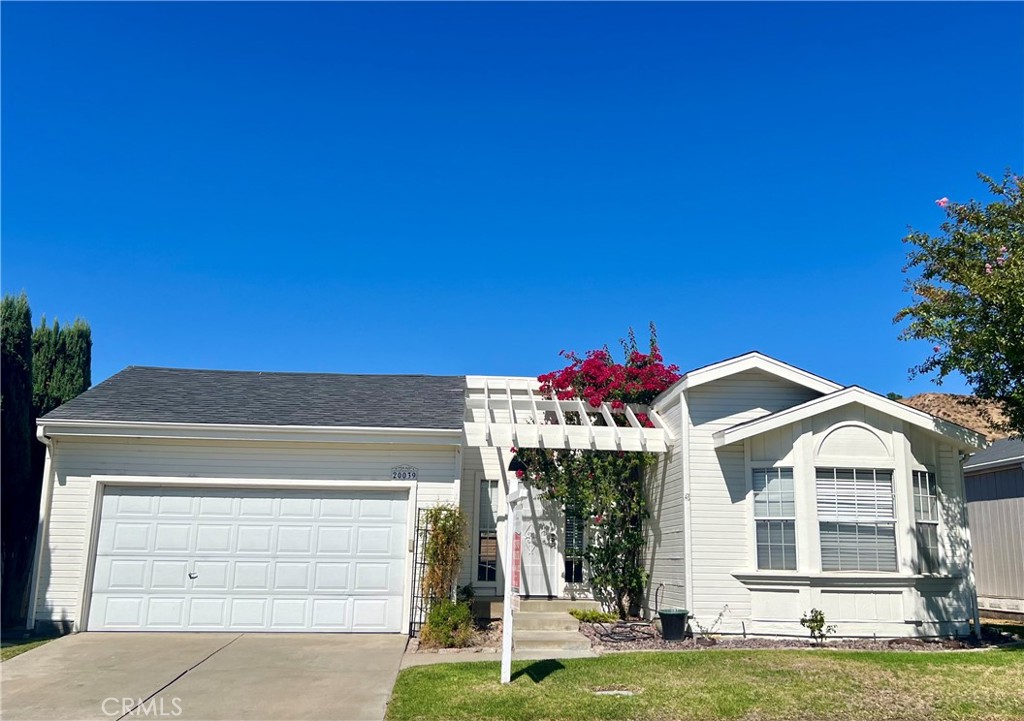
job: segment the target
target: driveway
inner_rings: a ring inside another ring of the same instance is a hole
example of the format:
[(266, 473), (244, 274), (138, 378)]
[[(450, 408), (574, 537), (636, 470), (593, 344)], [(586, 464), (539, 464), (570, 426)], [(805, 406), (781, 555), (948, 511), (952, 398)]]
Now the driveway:
[(35, 720), (150, 719), (235, 720), (316, 719), (336, 721), (381, 720), (408, 640), (402, 635), (345, 634), (111, 633), (90, 632), (66, 636), (0, 664), (2, 699), (0, 714), (5, 721)]

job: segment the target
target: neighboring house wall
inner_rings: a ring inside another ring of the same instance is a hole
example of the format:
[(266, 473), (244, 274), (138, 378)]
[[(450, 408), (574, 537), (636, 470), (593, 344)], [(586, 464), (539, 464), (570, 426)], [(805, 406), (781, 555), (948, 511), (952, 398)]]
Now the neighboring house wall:
[(979, 604), (982, 609), (1024, 613), (1024, 467), (1019, 461), (1012, 466), (974, 471), (966, 469), (965, 480)]
[(419, 468), (416, 498), (418, 507), (459, 502), (458, 457), (454, 446), (379, 445), (331, 443), (189, 441), (180, 440), (55, 438), (53, 461), (55, 480), (36, 605), (36, 618), (42, 621), (75, 622), (90, 549), (85, 548), (90, 523), (89, 510), (94, 476), (197, 478), (281, 481), (282, 488), (296, 481), (388, 481), (393, 466), (408, 464)]

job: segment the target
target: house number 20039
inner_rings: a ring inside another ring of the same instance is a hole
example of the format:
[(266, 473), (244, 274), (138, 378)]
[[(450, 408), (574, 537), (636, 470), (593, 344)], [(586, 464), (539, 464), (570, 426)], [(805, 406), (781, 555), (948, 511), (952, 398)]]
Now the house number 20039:
[(418, 469), (410, 466), (400, 466), (392, 468), (392, 474), (391, 476), (392, 480), (418, 480)]

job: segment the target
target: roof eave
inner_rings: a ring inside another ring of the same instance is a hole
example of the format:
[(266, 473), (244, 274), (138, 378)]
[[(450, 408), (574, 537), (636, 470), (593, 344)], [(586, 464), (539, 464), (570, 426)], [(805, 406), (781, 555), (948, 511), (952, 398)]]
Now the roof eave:
[(723, 447), (792, 423), (853, 403), (859, 403), (900, 419), (953, 443), (960, 450), (976, 450), (986, 445), (985, 436), (964, 427), (880, 396), (857, 386), (851, 386), (790, 408), (716, 432), (713, 436), (715, 447)]
[(417, 428), (235, 424), (185, 423), (40, 418), (37, 422), (39, 433), (47, 437), (90, 437), (198, 440), (277, 441), (395, 443), (419, 443), (453, 445), (461, 445), (462, 428)]

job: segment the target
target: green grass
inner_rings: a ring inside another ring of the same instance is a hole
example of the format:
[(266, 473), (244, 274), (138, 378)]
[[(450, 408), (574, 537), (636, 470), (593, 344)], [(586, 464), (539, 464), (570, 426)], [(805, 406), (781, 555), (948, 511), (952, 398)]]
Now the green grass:
[(0, 663), (51, 641), (55, 637), (48, 637), (46, 638), (35, 638), (9, 643), (5, 641), (0, 649)]
[[(501, 687), (497, 662), (442, 664), (406, 669), (398, 676), (386, 717), (393, 721), (408, 719), (750, 719), (834, 719), (842, 721), (888, 719), (1024, 719), (1024, 650), (1000, 650), (977, 652), (737, 651), (625, 653), (590, 659), (514, 663), (512, 685)], [(631, 697), (595, 696), (594, 690), (627, 689), (637, 694)]]

